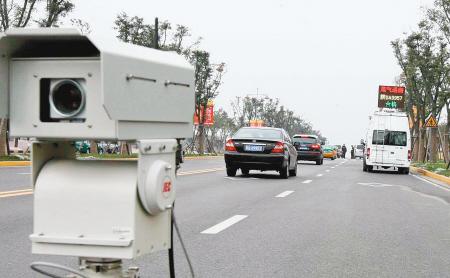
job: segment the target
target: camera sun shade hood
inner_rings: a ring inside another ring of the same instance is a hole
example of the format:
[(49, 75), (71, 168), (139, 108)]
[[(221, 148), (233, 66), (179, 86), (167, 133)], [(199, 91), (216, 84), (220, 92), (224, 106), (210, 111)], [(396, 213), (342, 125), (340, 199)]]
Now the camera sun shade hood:
[[(0, 118), (13, 116), (12, 109), (20, 109), (12, 104), (11, 95), (16, 93), (11, 88), (11, 59), (50, 61), (55, 60), (77, 61), (84, 60), (98, 60), (100, 71), (95, 77), (100, 85), (98, 91), (88, 93), (95, 94), (100, 94), (101, 103), (91, 115), (96, 117), (98, 113), (106, 113), (107, 117), (114, 122), (115, 131), (109, 131), (107, 137), (100, 134), (88, 137), (93, 138), (118, 139), (125, 140), (160, 137), (169, 138), (184, 138), (192, 136), (192, 125), (194, 109), (194, 70), (184, 57), (173, 52), (162, 51), (149, 48), (116, 41), (103, 40), (97, 37), (84, 36), (76, 29), (49, 28), (27, 29), (8, 29), (4, 34), (0, 34)], [(164, 130), (159, 135), (145, 134), (142, 129)], [(25, 92), (31, 96), (35, 92)], [(34, 136), (32, 132), (26, 135)], [(38, 132), (39, 136), (45, 132)]]

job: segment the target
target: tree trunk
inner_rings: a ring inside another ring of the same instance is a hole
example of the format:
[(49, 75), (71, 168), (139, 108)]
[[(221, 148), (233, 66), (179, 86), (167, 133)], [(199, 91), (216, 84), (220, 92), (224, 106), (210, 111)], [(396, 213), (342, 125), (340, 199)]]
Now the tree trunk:
[(419, 135), (415, 135), (417, 136), (414, 141), (414, 145), (411, 147), (413, 148), (412, 151), (412, 160), (416, 162), (419, 161), (419, 147), (420, 149), (419, 143), (420, 139), (419, 141)]
[(92, 140), (90, 142), (90, 152), (94, 154), (98, 154), (98, 151), (97, 142)]
[(426, 134), (426, 130), (423, 128), (421, 128), (419, 134), (419, 138), (418, 157), (418, 161), (423, 162), (425, 161), (426, 154), (425, 149)]
[(442, 130), (438, 128), (439, 134), (438, 133), (439, 138), (441, 147), (443, 154), (444, 161), (447, 163), (449, 162), (448, 143), (446, 135), (448, 132), (448, 125), (445, 125)]
[(415, 124), (415, 125), (411, 131), (411, 133), (413, 136), (411, 144), (412, 150), (412, 160), (414, 161), (418, 161), (419, 145), (419, 139), (420, 137), (418, 124)]
[(6, 133), (7, 127), (7, 119), (0, 119), (0, 156), (7, 156), (8, 154), (8, 148), (7, 131)]
[(120, 154), (125, 154), (130, 155), (131, 151), (130, 153), (130, 148), (128, 143), (126, 142), (120, 142)]
[(438, 145), (438, 132), (437, 128), (431, 128), (430, 132), (429, 133), (429, 142), (430, 156), (430, 160), (431, 162), (435, 162), (437, 161)]
[(205, 131), (204, 126), (203, 124), (199, 124), (198, 129), (198, 133), (197, 137), (198, 141), (198, 150), (200, 155), (203, 155), (205, 151)]

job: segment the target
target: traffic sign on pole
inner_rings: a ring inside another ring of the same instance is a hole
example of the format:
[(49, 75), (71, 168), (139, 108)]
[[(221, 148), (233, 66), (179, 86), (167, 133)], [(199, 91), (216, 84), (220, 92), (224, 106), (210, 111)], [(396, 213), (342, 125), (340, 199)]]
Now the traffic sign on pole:
[(434, 115), (432, 114), (430, 114), (425, 121), (425, 126), (431, 128), (437, 128), (438, 126), (437, 120), (436, 119)]

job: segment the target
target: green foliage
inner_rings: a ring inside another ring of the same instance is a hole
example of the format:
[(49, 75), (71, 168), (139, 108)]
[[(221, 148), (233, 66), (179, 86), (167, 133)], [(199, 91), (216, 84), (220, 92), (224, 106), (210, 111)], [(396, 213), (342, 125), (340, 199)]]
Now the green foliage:
[(138, 45), (148, 47), (152, 47), (154, 44), (154, 25), (144, 24), (144, 19), (136, 16), (130, 17), (125, 13), (120, 13), (117, 17), (114, 23), (115, 25), (114, 30), (115, 28), (118, 32), (117, 38), (124, 42)]
[(418, 24), (418, 30), (407, 35), (406, 38), (395, 40), (392, 44), (395, 56), (402, 69), (403, 80), (404, 84), (407, 88), (407, 107), (411, 113), (412, 106), (418, 107), (419, 113), (419, 119), (422, 123), (430, 112), (437, 116), (444, 106), (448, 97), (448, 76), (450, 69), (448, 62), (450, 56), (447, 49), (447, 45), (442, 36), (437, 36), (433, 34), (433, 26), (430, 21), (424, 20)]
[[(405, 85), (407, 89), (406, 100), (406, 109), (410, 116), (413, 122), (413, 138), (418, 138), (418, 151), (414, 158), (416, 160), (425, 160), (426, 153), (425, 148), (426, 144), (430, 146), (430, 159), (435, 161), (437, 152), (437, 137), (436, 130), (430, 131), (428, 142), (426, 136), (425, 131), (422, 127), (427, 116), (432, 113), (439, 119), (445, 106), (447, 110), (447, 125), (450, 124), (450, 80), (449, 76), (450, 72), (450, 63), (449, 65), (450, 54), (448, 49), (450, 41), (450, 0), (435, 0), (433, 7), (426, 10), (426, 18), (418, 24), (417, 29), (406, 34), (404, 38), (398, 39), (391, 43), (396, 58), (402, 70), (402, 73), (399, 79), (399, 83)], [(417, 110), (417, 115), (415, 112), (415, 107)]]
[(35, 23), (41, 27), (58, 27), (59, 21), (60, 19), (66, 17), (71, 12), (72, 12), (75, 6), (72, 0), (48, 0), (44, 1), (40, 0), (24, 0), (20, 1), (8, 0), (2, 0), (0, 3), (0, 31), (3, 31), (11, 27), (25, 27)]
[(305, 134), (316, 134), (323, 140), (327, 139), (322, 136), (320, 132), (313, 129), (311, 124), (307, 122), (290, 110), (281, 105), (280, 104), (278, 99), (274, 99), (267, 97), (263, 98), (249, 97), (237, 97), (231, 104), (233, 111), (233, 121), (237, 128), (249, 125), (250, 120), (263, 120), (265, 125), (266, 126), (282, 128), (286, 130), (291, 136), (302, 133)]
[(27, 161), (28, 159), (22, 156), (8, 155), (10, 156), (0, 156), (0, 161)]
[(227, 138), (231, 136), (237, 129), (234, 121), (228, 114), (224, 109), (220, 109), (214, 112), (214, 125), (207, 129), (207, 134), (208, 134), (215, 152), (221, 152), (224, 148), (224, 144)]
[(59, 19), (64, 17), (73, 10), (75, 6), (71, 0), (47, 0), (45, 8), (46, 16), (36, 22), (42, 27), (58, 27), (58, 23)]

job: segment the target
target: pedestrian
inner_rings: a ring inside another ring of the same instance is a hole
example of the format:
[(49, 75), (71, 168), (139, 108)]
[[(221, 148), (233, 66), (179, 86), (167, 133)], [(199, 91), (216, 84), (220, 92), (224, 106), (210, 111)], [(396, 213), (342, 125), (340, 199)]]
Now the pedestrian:
[(355, 159), (355, 147), (353, 144), (351, 147), (351, 159)]
[(342, 149), (342, 156), (345, 160), (347, 149), (345, 145), (346, 144), (343, 144)]

